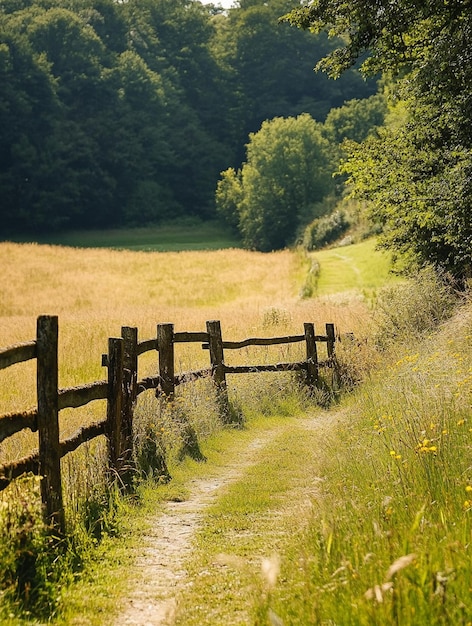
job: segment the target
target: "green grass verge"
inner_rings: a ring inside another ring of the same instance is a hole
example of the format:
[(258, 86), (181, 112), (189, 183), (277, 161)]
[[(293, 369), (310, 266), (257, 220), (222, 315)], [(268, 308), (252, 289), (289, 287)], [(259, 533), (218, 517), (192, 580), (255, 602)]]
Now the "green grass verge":
[[(319, 450), (321, 491), (315, 499), (310, 522), (301, 537), (296, 537), (283, 562), (280, 582), (270, 596), (270, 609), (284, 625), (341, 624), (345, 626), (369, 626), (373, 624), (390, 624), (402, 626), (472, 624), (471, 568), (472, 524), (471, 416), (472, 348), (472, 309), (468, 305), (438, 333), (424, 341), (415, 343), (385, 365), (348, 400), (343, 418), (336, 428), (326, 432)], [(271, 625), (267, 606), (260, 602), (262, 617), (258, 624)]]
[(239, 240), (220, 224), (214, 221), (205, 222), (194, 219), (187, 219), (155, 226), (122, 229), (71, 231), (61, 233), (35, 236), (14, 237), (10, 240), (21, 243), (30, 242), (84, 248), (105, 248), (124, 249), (138, 251), (170, 251), (193, 250), (214, 250), (228, 248), (240, 247)]
[(320, 296), (350, 291), (356, 291), (370, 297), (380, 288), (388, 282), (400, 280), (391, 273), (391, 262), (388, 254), (376, 249), (376, 239), (369, 239), (357, 244), (324, 250), (313, 253), (313, 257), (319, 267), (315, 295)]

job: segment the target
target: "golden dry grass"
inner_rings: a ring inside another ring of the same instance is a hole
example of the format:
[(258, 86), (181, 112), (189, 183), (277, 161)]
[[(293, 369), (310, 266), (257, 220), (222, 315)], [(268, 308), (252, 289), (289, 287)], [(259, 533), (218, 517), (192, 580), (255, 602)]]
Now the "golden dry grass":
[[(140, 340), (155, 336), (157, 323), (173, 322), (177, 331), (205, 330), (205, 320), (221, 319), (224, 338), (231, 340), (260, 335), (302, 334), (304, 321), (314, 321), (322, 331), (325, 322), (333, 322), (343, 331), (355, 330), (366, 316), (366, 310), (362, 301), (337, 299), (303, 300), (298, 296), (306, 268), (304, 260), (295, 253), (288, 251), (265, 254), (235, 249), (215, 251), (154, 253), (92, 249), (78, 249), (47, 245), (0, 243), (0, 262), (4, 270), (3, 295), (0, 305), (0, 343), (2, 347), (35, 338), (37, 316), (42, 314), (59, 315), (59, 383), (62, 388), (106, 378), (106, 371), (101, 366), (101, 354), (107, 351), (107, 337), (120, 335), (122, 325), (138, 326)], [(29, 408), (35, 405), (34, 366), (32, 362), (18, 365), (0, 372), (0, 413)], [(61, 428), (65, 437), (82, 424), (104, 416), (104, 402), (95, 402), (82, 409), (62, 411)], [(185, 344), (177, 348), (176, 357), (178, 368), (183, 371), (208, 365), (208, 355), (199, 344)], [(17, 437), (17, 443), (5, 442), (0, 448), (0, 460), (21, 455), (26, 444), (35, 441), (30, 433)], [(248, 351), (231, 355), (232, 362), (253, 362), (264, 358), (277, 360), (298, 358), (293, 350), (285, 353), (254, 356)], [(156, 370), (156, 354), (140, 357), (141, 376)]]

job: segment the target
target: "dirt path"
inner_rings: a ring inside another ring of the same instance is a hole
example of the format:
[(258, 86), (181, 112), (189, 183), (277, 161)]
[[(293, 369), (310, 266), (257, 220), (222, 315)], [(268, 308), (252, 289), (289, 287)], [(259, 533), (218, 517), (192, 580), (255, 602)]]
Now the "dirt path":
[(113, 620), (112, 624), (127, 625), (152, 626), (172, 624), (176, 604), (176, 598), (187, 582), (187, 575), (184, 565), (191, 555), (193, 539), (200, 526), (205, 509), (216, 499), (220, 490), (240, 478), (246, 469), (255, 461), (258, 452), (272, 441), (280, 431), (275, 429), (260, 434), (233, 460), (224, 467), (217, 477), (195, 480), (191, 486), (189, 498), (183, 502), (169, 502), (150, 523), (152, 530), (143, 536), (141, 547), (136, 550), (135, 564), (129, 573), (129, 580), (136, 580), (136, 585), (124, 603), (122, 612)]

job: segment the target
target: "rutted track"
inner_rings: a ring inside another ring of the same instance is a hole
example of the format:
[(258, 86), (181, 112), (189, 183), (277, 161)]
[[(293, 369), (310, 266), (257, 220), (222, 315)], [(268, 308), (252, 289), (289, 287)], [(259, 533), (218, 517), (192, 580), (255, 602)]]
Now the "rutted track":
[(136, 550), (134, 567), (130, 570), (129, 579), (137, 582), (124, 602), (122, 612), (113, 619), (113, 624), (127, 625), (154, 626), (172, 623), (176, 605), (176, 598), (187, 582), (185, 563), (192, 553), (192, 542), (201, 523), (205, 509), (216, 499), (220, 490), (240, 478), (247, 467), (256, 460), (258, 451), (270, 443), (279, 432), (277, 428), (258, 435), (243, 451), (236, 460), (232, 460), (220, 473), (218, 477), (195, 480), (191, 486), (189, 498), (183, 502), (170, 502), (166, 504), (164, 511), (160, 511), (150, 525), (153, 530), (143, 535), (141, 547)]

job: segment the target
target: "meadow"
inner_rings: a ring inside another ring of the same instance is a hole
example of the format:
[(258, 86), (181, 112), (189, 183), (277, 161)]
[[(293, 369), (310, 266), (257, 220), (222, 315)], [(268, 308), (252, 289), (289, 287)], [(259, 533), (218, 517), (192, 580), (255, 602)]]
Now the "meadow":
[(39, 234), (14, 238), (14, 242), (47, 244), (83, 248), (107, 248), (142, 251), (212, 250), (239, 247), (240, 241), (219, 223), (214, 221), (203, 221), (196, 218), (187, 217), (157, 226), (152, 225), (141, 227), (101, 230), (74, 230), (57, 233)]
[[(430, 273), (420, 274), (415, 281), (389, 282), (388, 266), (369, 243), (318, 252), (320, 296), (303, 299), (300, 294), (313, 260), (295, 251), (261, 254), (236, 249), (155, 253), (8, 243), (0, 244), (0, 259), (5, 270), (4, 294), (1, 305), (0, 346), (34, 339), (37, 314), (58, 314), (61, 387), (104, 378), (101, 357), (108, 336), (119, 335), (122, 325), (137, 325), (141, 339), (153, 336), (157, 322), (174, 322), (176, 330), (203, 330), (207, 319), (221, 319), (224, 336), (230, 339), (300, 333), (304, 321), (334, 322), (341, 333), (353, 332), (355, 340), (338, 346), (347, 395), (330, 408), (321, 409), (301, 394), (291, 375), (230, 378), (230, 396), (248, 426), (238, 437), (251, 437), (251, 428), (272, 428), (270, 419), (286, 420), (277, 446), (270, 453), (281, 468), (280, 449), (292, 452), (283, 462), (289, 476), (306, 477), (307, 470), (321, 478), (302, 525), (294, 521), (278, 544), (281, 574), (277, 581), (249, 597), (254, 624), (467, 624), (472, 621), (470, 597), (470, 554), (472, 495), (470, 428), (472, 353), (472, 312), (466, 299), (460, 302)], [(26, 547), (40, 557), (34, 570), (39, 591), (25, 606), (18, 599), (18, 556), (24, 554), (24, 531), (38, 513), (30, 497), (38, 484), (19, 484), (3, 493), (0, 524), (4, 535), (0, 560), (5, 565), (2, 597), (10, 618), (0, 613), (5, 624), (30, 623), (27, 611), (40, 609), (48, 619), (60, 619), (59, 589), (69, 587), (79, 563), (82, 569), (93, 557), (97, 543), (119, 532), (114, 515), (121, 508), (114, 494), (104, 489), (103, 450), (98, 444), (69, 455), (66, 495), (72, 541), (61, 563), (61, 575), (48, 575), (47, 542), (38, 529)], [(203, 383), (182, 390), (178, 404), (181, 420), (177, 425), (144, 393), (137, 409), (140, 444), (153, 440), (175, 454), (167, 460), (177, 466), (184, 425), (191, 423), (200, 441), (210, 441), (222, 431), (211, 390)], [(34, 405), (34, 367), (22, 364), (1, 372), (0, 393), (2, 412)], [(206, 532), (212, 543), (222, 533), (219, 524), (241, 523), (241, 494), (236, 486), (218, 506), (218, 515), (208, 516)], [(256, 507), (270, 507), (269, 489), (288, 489), (285, 478), (270, 476), (267, 460), (254, 473)], [(98, 401), (85, 408), (61, 412), (61, 432), (65, 437), (83, 423), (104, 417), (104, 403)], [(305, 434), (302, 446), (298, 426), (286, 421), (306, 413), (321, 416), (333, 412), (336, 419), (321, 429), (323, 446), (316, 446), (316, 436)], [(26, 433), (0, 444), (0, 462), (20, 457), (35, 445), (35, 435)], [(202, 366), (208, 357), (199, 347), (183, 345), (177, 359), (183, 371)], [(269, 531), (267, 515), (251, 513), (258, 530), (252, 551)], [(143, 473), (153, 478), (149, 448), (141, 444)], [(210, 549), (202, 537), (202, 554), (194, 562), (195, 581)], [(222, 607), (231, 612), (232, 595), (219, 584)], [(186, 602), (205, 611), (205, 592), (198, 598), (190, 594)], [(296, 356), (265, 351), (258, 359), (279, 360)], [(143, 359), (143, 374), (156, 371), (155, 356)], [(331, 290), (323, 281), (329, 273), (339, 281)], [(23, 526), (12, 530), (13, 516), (23, 516)], [(239, 357), (245, 362), (254, 358), (247, 350)], [(340, 258), (339, 272), (328, 264)], [(12, 498), (27, 508), (16, 510)]]

